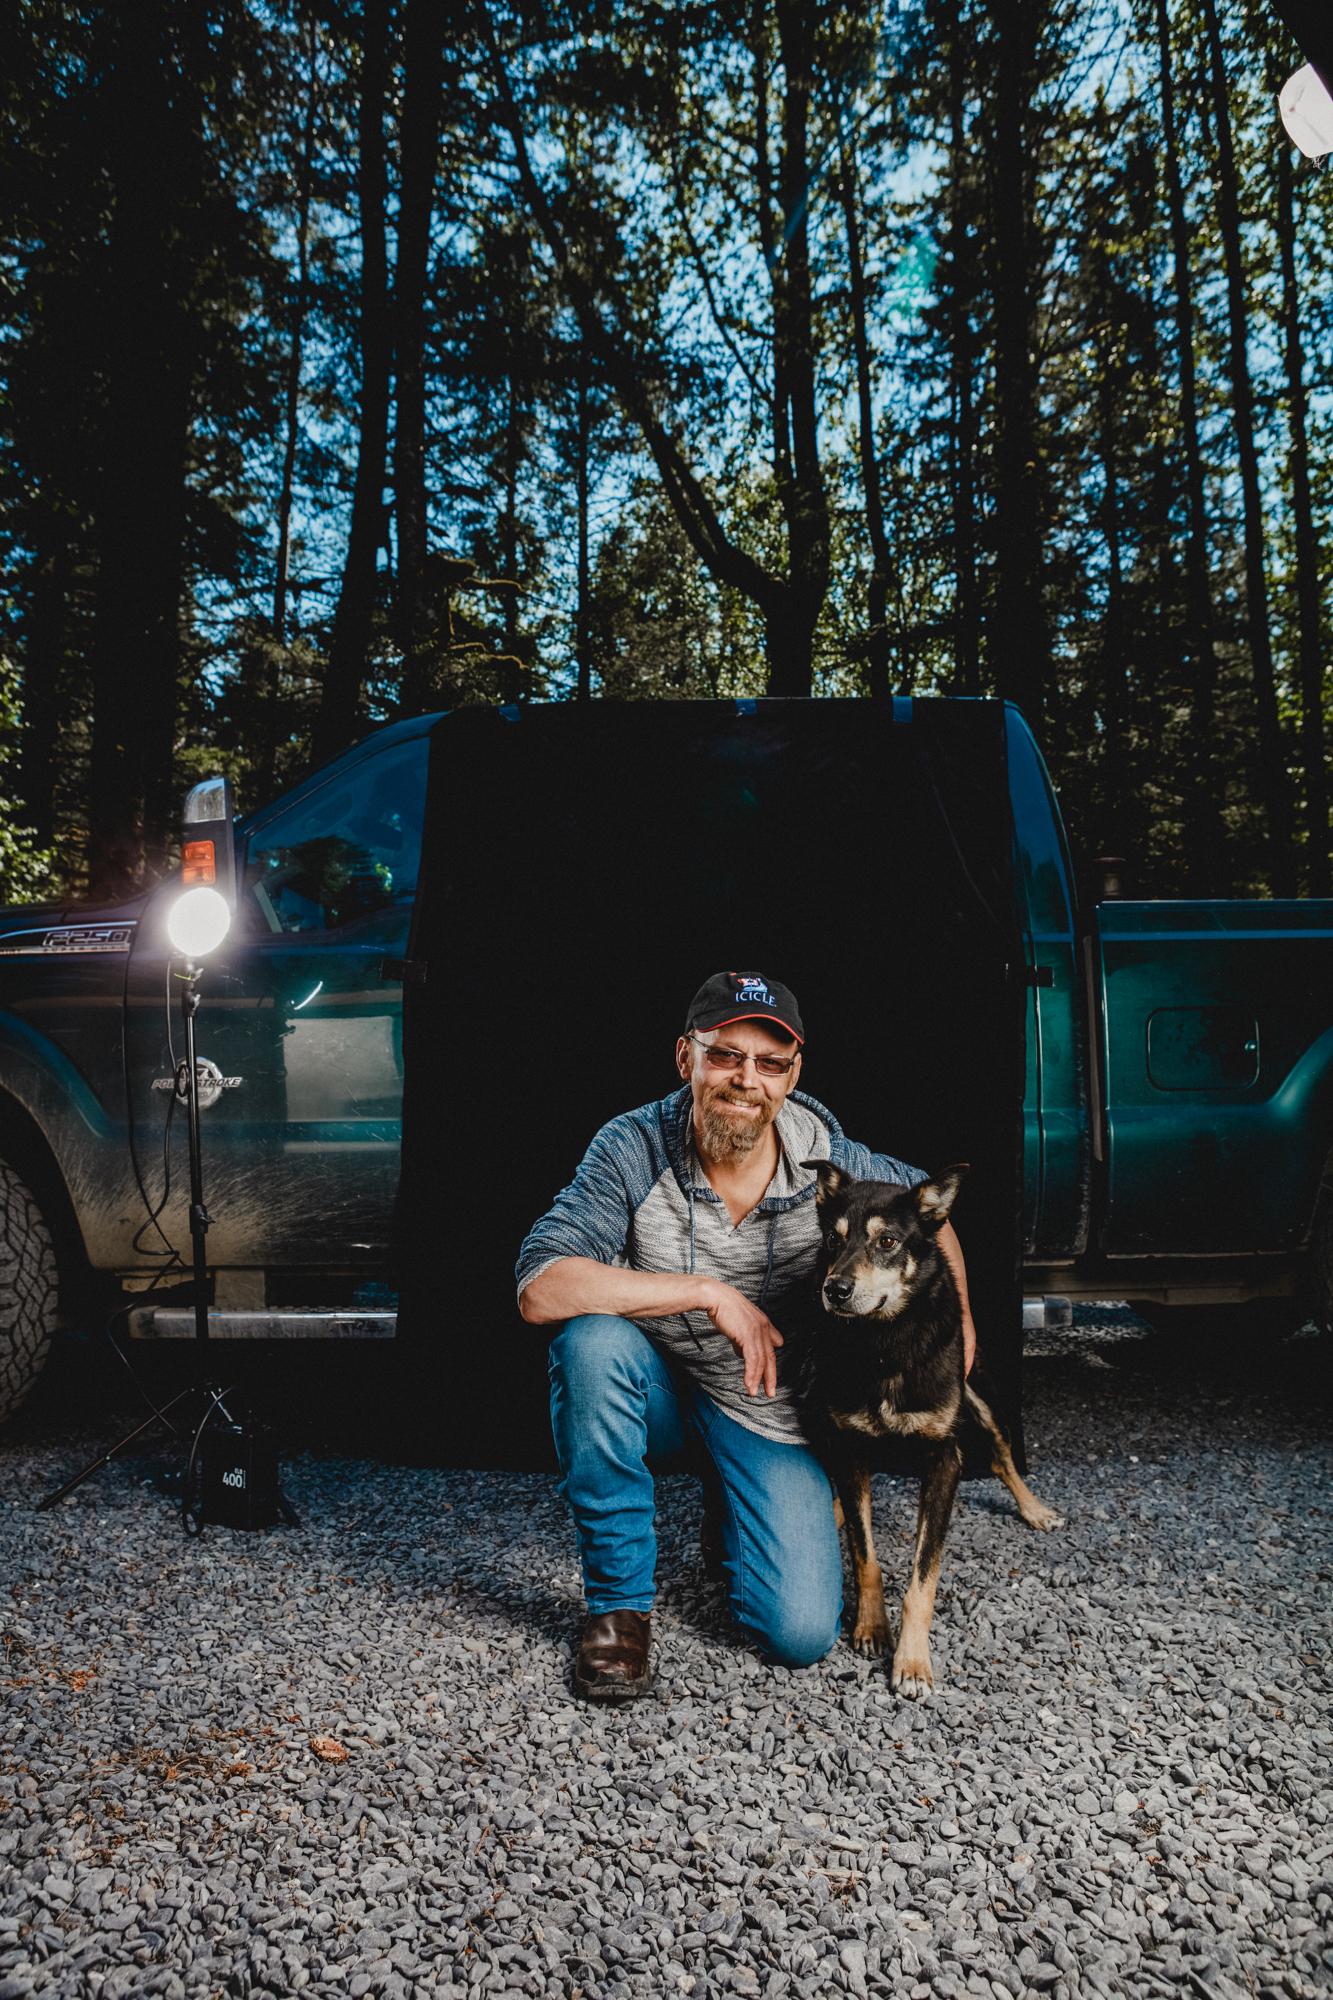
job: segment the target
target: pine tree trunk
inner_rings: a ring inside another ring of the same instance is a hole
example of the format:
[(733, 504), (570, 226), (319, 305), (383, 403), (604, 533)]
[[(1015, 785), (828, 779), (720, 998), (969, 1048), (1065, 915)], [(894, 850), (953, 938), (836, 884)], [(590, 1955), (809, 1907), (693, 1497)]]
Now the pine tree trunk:
[(772, 459), (775, 477), (780, 487), (792, 479), (789, 394), (785, 376), (785, 348), (775, 334), (782, 308), (780, 295), (785, 281), (781, 232), (775, 225), (775, 199), (772, 168), (769, 99), (768, 0), (752, 0), (751, 29), (755, 115), (755, 191), (759, 239), (770, 286), (775, 325), (771, 377), (770, 418)]
[(388, 61), (389, 0), (364, 0), (359, 118), (358, 194), (361, 248), (361, 384), (359, 440), (350, 529), (321, 702), (312, 747), (316, 764), (344, 749), (356, 732), (359, 702), (368, 660), (376, 596), (378, 554), (385, 541), (384, 483), (386, 473), (391, 346), (389, 320), (386, 232), (387, 189), (384, 124)]
[(97, 530), (98, 569), (93, 647), (93, 733), (90, 778), (89, 887), (94, 897), (124, 897), (140, 885), (145, 867), (161, 869), (176, 816), (173, 768), (180, 668), (192, 342), (185, 304), (193, 199), (199, 184), (198, 112), (187, 67), (173, 43), (170, 11), (158, 0), (147, 0), (119, 14), (115, 54), (107, 85), (113, 211), (108, 280), (105, 293), (107, 398)]
[(780, 188), (785, 253), (780, 260), (785, 279), (775, 294), (775, 343), (782, 356), (781, 374), (790, 402), (793, 474), (780, 488), (787, 528), (791, 636), (777, 657), (770, 656), (769, 690), (773, 695), (808, 696), (813, 688), (813, 637), (828, 587), (830, 562), (830, 519), (818, 448), (816, 341), (809, 256), (808, 212), (811, 178), (808, 156), (808, 122), (811, 86), (812, 19), (804, 0), (777, 0), (776, 15), (784, 74), (783, 131)]
[(1028, 115), (1040, 22), (1037, 0), (992, 0), (996, 41), (991, 217), (994, 249), (995, 399), (996, 415), (996, 581), (988, 650), (991, 683), (1014, 700), (1040, 735), (1050, 671), (1050, 641), (1044, 597), (1043, 557), (1045, 494), (1039, 459), (1034, 349), (1032, 248), (1034, 183)]
[(1216, 711), (1217, 670), (1208, 571), (1208, 533), (1197, 412), (1193, 302), (1175, 110), (1174, 75), (1166, 0), (1154, 0), (1157, 26), (1164, 155), (1174, 270), (1174, 309), (1180, 389), (1180, 427), (1185, 456), (1188, 521), (1186, 544), (1186, 637), (1192, 677), (1190, 709), (1191, 724), (1184, 837), (1187, 886), (1194, 895), (1226, 893), (1225, 860), (1213, 739)]
[(1217, 143), (1217, 192), (1228, 296), (1229, 366), (1243, 505), (1247, 615), (1258, 723), (1259, 775), (1267, 822), (1270, 878), (1275, 894), (1295, 893), (1290, 791), (1277, 703), (1264, 555), (1264, 523), (1254, 419), (1254, 397), (1248, 357), (1248, 326), (1238, 184), (1224, 59), (1215, 0), (1201, 0), (1209, 53), (1209, 70)]
[(980, 617), (976, 565), (976, 508), (975, 473), (977, 434), (973, 378), (975, 351), (970, 322), (970, 305), (973, 293), (973, 254), (965, 209), (965, 179), (970, 159), (964, 128), (964, 96), (966, 84), (961, 0), (952, 0), (949, 23), (950, 158), (949, 241), (947, 285), (952, 426), (951, 497), (955, 591), (953, 651), (957, 693), (968, 696), (980, 695)]
[(443, 62), (443, 13), (436, 0), (407, 0), (405, 19), (405, 87), (401, 137), (401, 187), (395, 283), (396, 387), (394, 498), (397, 539), (397, 610), (402, 662), (401, 712), (416, 713), (428, 706), (432, 693), (430, 636), (423, 628), (422, 588), (427, 549), (425, 302), (440, 126)]
[(1122, 549), (1118, 427), (1122, 417), (1117, 378), (1109, 353), (1097, 356), (1098, 388), (1098, 442), (1104, 483), (1100, 516), (1107, 554), (1107, 597), (1101, 637), (1101, 680), (1103, 693), (1105, 825), (1100, 836), (1105, 852), (1127, 854), (1131, 845), (1128, 826), (1135, 781), (1130, 745), (1130, 697), (1126, 647), (1125, 597)]
[(577, 594), (575, 628), (575, 646), (578, 701), (587, 702), (591, 696), (590, 624), (591, 592), (589, 541), (590, 423), (587, 371), (580, 355), (576, 388), (576, 438)]
[[(284, 441), (277, 514), (278, 534), (271, 623), (274, 648), (286, 646), (290, 571), (291, 532), (297, 452), (300, 434), (300, 396), (305, 326), (309, 303), (309, 247), (316, 123), (319, 102), (318, 25), (313, 12), (307, 22), (307, 89), (298, 174), (296, 223), (297, 277), (293, 299), (284, 390)], [(269, 796), (274, 788), (280, 722), (279, 696), (280, 668), (276, 654), (270, 650), (265, 661), (260, 697), (260, 740), (256, 762), (256, 788), (261, 799)]]
[(862, 255), (858, 196), (854, 164), (844, 143), (840, 143), (839, 182), (845, 225), (853, 341), (857, 382), (859, 447), (867, 529), (872, 557), (867, 593), (869, 629), (869, 690), (872, 698), (885, 703), (890, 695), (887, 599), (890, 562), (875, 436), (865, 274)]
[(1329, 845), (1329, 789), (1323, 709), (1324, 677), (1321, 650), (1320, 552), (1311, 499), (1304, 359), (1295, 263), (1295, 220), (1291, 155), (1284, 138), (1276, 141), (1284, 351), (1290, 442), (1289, 460), (1295, 552), (1299, 674), (1301, 694), (1301, 744), (1305, 781), (1306, 894), (1327, 898), (1332, 892)]
[(315, 130), (319, 95), (317, 25), (313, 13), (307, 25), (307, 92), (297, 194), (297, 281), (292, 306), (284, 395), (284, 445), (278, 506), (278, 547), (275, 569), (272, 620), (273, 638), (278, 645), (285, 644), (290, 565), (290, 531), (299, 430), (300, 388), (304, 332), (309, 290), (309, 240)]

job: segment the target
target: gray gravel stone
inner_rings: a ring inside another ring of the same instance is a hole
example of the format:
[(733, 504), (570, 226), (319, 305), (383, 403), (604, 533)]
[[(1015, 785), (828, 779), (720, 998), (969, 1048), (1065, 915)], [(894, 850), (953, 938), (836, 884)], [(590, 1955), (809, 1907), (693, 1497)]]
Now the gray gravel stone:
[[(578, 1705), (567, 1684), (582, 1605), (571, 1530), (551, 1477), (388, 1467), (315, 1447), (287, 1458), (283, 1477), (304, 1526), (252, 1537), (213, 1529), (192, 1545), (147, 1482), (151, 1461), (122, 1458), (46, 1516), (16, 1497), (48, 1489), (115, 1427), (98, 1408), (89, 1427), (23, 1413), (6, 1437), (10, 1505), (0, 1520), (8, 1642), (0, 1657), (0, 2000), (242, 1996), (586, 1995), (967, 1996), (1174, 1994), (1216, 2000), (1254, 1993), (1306, 2000), (1330, 1988), (1333, 1864), (1329, 1793), (1327, 1356), (1307, 1337), (1269, 1348), (1257, 1387), (1244, 1356), (1164, 1344), (1123, 1308), (1079, 1308), (1072, 1333), (1030, 1339), (1024, 1386), (1033, 1483), (1070, 1523), (1049, 1538), (1025, 1531), (998, 1485), (964, 1486), (945, 1558), (934, 1629), (938, 1690), (920, 1706), (894, 1698), (885, 1666), (839, 1647), (813, 1670), (770, 1668), (735, 1630), (697, 1563), (699, 1488), (680, 1475), (659, 1482), (658, 1689), (621, 1712)], [(900, 1589), (914, 1496), (882, 1476), (873, 1494), (886, 1580)]]

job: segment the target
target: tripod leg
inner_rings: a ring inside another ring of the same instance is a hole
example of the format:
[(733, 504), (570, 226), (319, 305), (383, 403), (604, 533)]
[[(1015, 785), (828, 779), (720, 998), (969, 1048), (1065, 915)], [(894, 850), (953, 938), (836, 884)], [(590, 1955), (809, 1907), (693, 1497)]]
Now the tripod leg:
[(187, 1397), (197, 1392), (196, 1385), (189, 1385), (141, 1423), (114, 1443), (98, 1458), (84, 1467), (57, 1490), (45, 1496), (37, 1505), (36, 1511), (47, 1511), (109, 1462), (111, 1458), (147, 1431), (164, 1415)]

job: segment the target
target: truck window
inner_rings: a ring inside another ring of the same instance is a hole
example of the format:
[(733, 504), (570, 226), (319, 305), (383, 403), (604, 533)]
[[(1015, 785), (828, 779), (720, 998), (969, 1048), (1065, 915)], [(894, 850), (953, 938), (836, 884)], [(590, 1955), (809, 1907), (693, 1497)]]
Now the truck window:
[(261, 933), (329, 933), (411, 902), (416, 888), (422, 838), (429, 743), (425, 736), (389, 748), (334, 779), (257, 830), (246, 844), (243, 900), (250, 929)]

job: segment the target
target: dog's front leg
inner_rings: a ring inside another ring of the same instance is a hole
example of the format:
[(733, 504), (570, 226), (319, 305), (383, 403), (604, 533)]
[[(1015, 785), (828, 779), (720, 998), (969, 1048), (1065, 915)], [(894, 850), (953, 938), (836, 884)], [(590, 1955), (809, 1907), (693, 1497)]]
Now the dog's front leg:
[(889, 1633), (880, 1566), (875, 1554), (871, 1518), (871, 1479), (868, 1465), (862, 1459), (841, 1458), (837, 1468), (837, 1482), (844, 1522), (852, 1555), (857, 1591), (857, 1612), (850, 1640), (855, 1651), (881, 1657), (888, 1649)]
[(961, 1451), (951, 1440), (930, 1449), (922, 1479), (912, 1573), (903, 1602), (900, 1631), (892, 1666), (892, 1687), (903, 1695), (915, 1697), (928, 1693), (934, 1682), (929, 1653), (929, 1637), (942, 1552), (961, 1472)]

